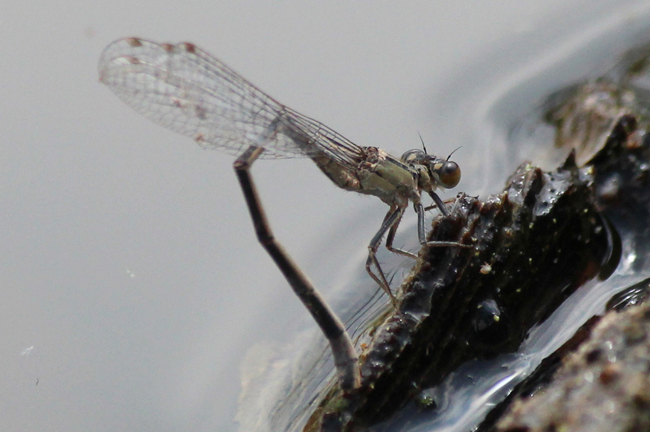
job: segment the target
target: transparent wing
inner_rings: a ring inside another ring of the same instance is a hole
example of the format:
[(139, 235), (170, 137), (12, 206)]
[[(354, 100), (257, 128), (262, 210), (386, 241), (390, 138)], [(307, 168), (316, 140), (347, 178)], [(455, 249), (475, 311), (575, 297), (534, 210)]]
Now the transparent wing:
[(193, 139), (204, 147), (218, 149), (237, 156), (252, 145), (265, 147), (261, 157), (272, 158), (310, 157), (317, 155), (324, 155), (346, 166), (353, 167), (364, 157), (364, 148), (356, 145), (319, 122), (302, 115), (279, 103), (212, 56), (189, 43), (173, 45), (156, 43), (136, 38), (129, 38), (115, 41), (105, 49), (99, 61), (99, 79), (127, 104), (152, 121)]

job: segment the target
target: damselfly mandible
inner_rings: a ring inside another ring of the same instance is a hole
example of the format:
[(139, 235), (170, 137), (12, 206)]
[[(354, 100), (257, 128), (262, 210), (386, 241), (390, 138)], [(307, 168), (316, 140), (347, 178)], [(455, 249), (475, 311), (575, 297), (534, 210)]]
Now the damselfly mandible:
[[(409, 150), (399, 159), (375, 147), (358, 146), (324, 125), (281, 104), (257, 88), (220, 61), (190, 43), (160, 44), (137, 38), (126, 38), (109, 45), (102, 54), (99, 63), (100, 81), (109, 87), (123, 101), (152, 121), (193, 139), (202, 147), (218, 149), (237, 156), (235, 166), (259, 239), (283, 273), (294, 290), (312, 314), (330, 342), (343, 389), (358, 387), (360, 378), (356, 352), (341, 322), (325, 303), (306, 277), (272, 236), (249, 171), (250, 166), (257, 158), (282, 158), (309, 157), (337, 185), (343, 189), (376, 196), (388, 205), (389, 209), (377, 234), (371, 239), (366, 267), (369, 274), (389, 296), (396, 307), (397, 303), (376, 257), (377, 249), (386, 233), (386, 247), (391, 251), (411, 257), (417, 257), (413, 253), (393, 247), (395, 233), (405, 210), (411, 201), (418, 216), (418, 237), (421, 244), (426, 244), (424, 221), (425, 209), (420, 198), (423, 192), (429, 195), (443, 214), (448, 214), (445, 205), (435, 192), (436, 188), (453, 188), (458, 184), (461, 174), (459, 166), (454, 162), (428, 154), (422, 149)], [(436, 242), (436, 246), (461, 246), (456, 243)]]

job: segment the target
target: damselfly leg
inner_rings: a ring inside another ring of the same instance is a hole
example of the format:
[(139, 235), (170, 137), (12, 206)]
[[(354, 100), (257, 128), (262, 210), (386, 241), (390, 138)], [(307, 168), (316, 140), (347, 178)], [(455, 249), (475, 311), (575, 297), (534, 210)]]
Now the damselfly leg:
[[(393, 246), (394, 239), (405, 209), (402, 207), (398, 207), (389, 209), (379, 230), (372, 239), (368, 247), (369, 253), (366, 263), (366, 270), (370, 275), (380, 286), (389, 297), (394, 307), (398, 308), (398, 302), (391, 290), (387, 279), (376, 256), (377, 251), (386, 232), (388, 232), (386, 239), (386, 248), (390, 251), (410, 258), (417, 259), (417, 255), (413, 253)], [(427, 207), (426, 209), (420, 204), (414, 205), (418, 218), (418, 237), (420, 245), (426, 245), (432, 247), (471, 247), (471, 245), (467, 245), (456, 242), (436, 241), (427, 241), (426, 236), (424, 212), (428, 209), (438, 207), (444, 216), (449, 215), (449, 212), (441, 199), (434, 193), (432, 193), (436, 206)], [(372, 264), (377, 269), (377, 275), (372, 270)]]

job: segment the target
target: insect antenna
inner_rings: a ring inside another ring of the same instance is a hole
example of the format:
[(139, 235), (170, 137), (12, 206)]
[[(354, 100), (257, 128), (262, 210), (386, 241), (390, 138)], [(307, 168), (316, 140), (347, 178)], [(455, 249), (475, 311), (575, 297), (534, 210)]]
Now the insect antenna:
[[(424, 141), (420, 133), (418, 132), (417, 132), (422, 144), (423, 149), (425, 154), (428, 154)], [(453, 152), (452, 153), (453, 155)]]
[(462, 148), (462, 146), (460, 146), (458, 147), (451, 152), (447, 158), (446, 161), (450, 161), (449, 160), (454, 153), (458, 150)]

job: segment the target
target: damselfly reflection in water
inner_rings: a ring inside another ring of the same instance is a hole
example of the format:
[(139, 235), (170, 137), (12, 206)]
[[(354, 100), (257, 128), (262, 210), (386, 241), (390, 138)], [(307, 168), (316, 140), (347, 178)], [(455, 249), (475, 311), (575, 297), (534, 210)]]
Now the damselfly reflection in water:
[[(375, 147), (358, 146), (324, 125), (281, 104), (257, 88), (221, 62), (191, 43), (160, 44), (136, 38), (127, 38), (114, 42), (105, 49), (99, 61), (99, 79), (126, 103), (152, 121), (191, 138), (204, 148), (217, 149), (237, 156), (234, 166), (259, 239), (296, 293), (312, 315), (330, 343), (342, 388), (348, 390), (358, 387), (360, 380), (358, 358), (353, 345), (340, 320), (329, 308), (307, 278), (273, 237), (249, 170), (257, 158), (284, 158), (309, 157), (335, 184), (344, 189), (378, 197), (390, 207), (376, 235), (370, 241), (366, 268), (369, 274), (389, 296), (396, 307), (397, 303), (375, 254), (383, 238), (387, 233), (386, 246), (392, 252), (415, 258), (415, 254), (392, 246), (396, 231), (407, 205), (412, 202), (418, 217), (418, 237), (421, 244), (426, 244), (424, 221), (425, 209), (421, 201), (421, 193), (426, 192), (444, 215), (449, 214), (444, 204), (435, 192), (436, 188), (452, 188), (458, 184), (461, 174), (459, 166), (454, 162), (427, 154), (425, 150), (410, 150), (398, 159)], [(433, 246), (461, 246), (453, 242), (436, 242)]]

